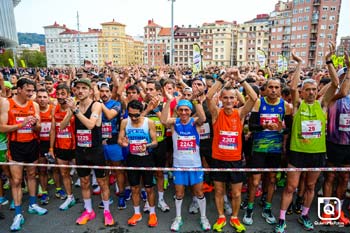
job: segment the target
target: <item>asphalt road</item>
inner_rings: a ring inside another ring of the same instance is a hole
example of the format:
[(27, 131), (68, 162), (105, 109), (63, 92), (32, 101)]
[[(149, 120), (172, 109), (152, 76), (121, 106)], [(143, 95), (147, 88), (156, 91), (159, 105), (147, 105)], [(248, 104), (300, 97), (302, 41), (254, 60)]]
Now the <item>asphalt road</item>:
[[(100, 200), (100, 196), (93, 196), (93, 207), (97, 215), (95, 219), (82, 226), (75, 225), (75, 220), (83, 212), (83, 201), (82, 203), (80, 188), (73, 187), (73, 192), (78, 200), (76, 205), (67, 211), (61, 211), (57, 209), (62, 201), (55, 198), (53, 191), (53, 186), (50, 186), (50, 200), (49, 204), (45, 206), (49, 211), (47, 215), (42, 216), (32, 215), (27, 213), (28, 201), (28, 194), (24, 194), (24, 202), (23, 207), (25, 220), (25, 224), (20, 232), (33, 233), (37, 232), (44, 233), (62, 233), (71, 232), (92, 233), (96, 232), (115, 233), (137, 232), (144, 233), (157, 233), (170, 232), (170, 226), (175, 215), (175, 204), (173, 199), (174, 189), (172, 184), (165, 193), (165, 197), (166, 201), (171, 208), (170, 212), (163, 213), (158, 209), (156, 210), (158, 218), (158, 226), (154, 228), (147, 227), (148, 214), (143, 214), (143, 220), (133, 227), (127, 225), (128, 218), (133, 214), (133, 210), (131, 201), (127, 201), (127, 208), (124, 210), (117, 210), (117, 197), (113, 194), (114, 203), (110, 208), (117, 225), (110, 227), (105, 227), (103, 223), (103, 210), (97, 207)], [(187, 190), (186, 197), (183, 203), (182, 213), (184, 221), (181, 231), (189, 233), (202, 232), (199, 222), (200, 214), (193, 215), (188, 213), (188, 207), (191, 200), (189, 191)], [(261, 207), (256, 203), (254, 213), (254, 224), (251, 226), (247, 226), (247, 232), (256, 233), (268, 233), (273, 232), (273, 226), (267, 224), (261, 216)], [(9, 228), (12, 222), (14, 212), (9, 210), (9, 204), (1, 207), (0, 211), (5, 215), (5, 219), (0, 221), (0, 232), (9, 232)], [(213, 193), (206, 193), (207, 203), (207, 215), (211, 224), (214, 224), (217, 217)], [(297, 214), (287, 216), (287, 228), (289, 233), (300, 232), (304, 231), (297, 221)], [(334, 226), (316, 226), (314, 232), (326, 233), (341, 232), (345, 233), (350, 232), (350, 228)], [(275, 216), (278, 217), (281, 192), (282, 190), (278, 189), (273, 202), (272, 209)], [(311, 209), (310, 217), (313, 221), (317, 220), (317, 198), (316, 198)], [(235, 232), (231, 226), (227, 224), (222, 232)], [(242, 221), (244, 213), (241, 209), (239, 216)], [(10, 193), (8, 190), (5, 195), (10, 199)]]

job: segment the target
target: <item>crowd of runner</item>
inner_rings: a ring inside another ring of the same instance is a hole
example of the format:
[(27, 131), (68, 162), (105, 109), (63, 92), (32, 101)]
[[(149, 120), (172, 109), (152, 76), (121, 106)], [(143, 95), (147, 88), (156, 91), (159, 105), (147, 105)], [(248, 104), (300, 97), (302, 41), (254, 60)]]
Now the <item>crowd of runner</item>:
[[(9, 203), (15, 214), (9, 230), (18, 232), (24, 222), (22, 207), (23, 185), (29, 192), (28, 213), (42, 215), (48, 212), (43, 206), (49, 204), (48, 181), (53, 178), (55, 186), (55, 196), (63, 201), (58, 210), (67, 211), (77, 203), (71, 185), (80, 186), (85, 211), (76, 220), (76, 224), (83, 225), (96, 218), (91, 199), (91, 194), (102, 195), (99, 207), (103, 209), (104, 225), (109, 226), (116, 224), (109, 208), (113, 201), (111, 191), (118, 196), (117, 207), (121, 210), (126, 208), (126, 201), (132, 200), (134, 214), (128, 219), (127, 224), (134, 227), (148, 212), (148, 227), (156, 227), (158, 223), (156, 211), (170, 211), (163, 195), (174, 196), (176, 213), (169, 225), (171, 231), (179, 231), (184, 222), (181, 214), (186, 185), (190, 186), (192, 203), (187, 211), (200, 214), (200, 225), (203, 231), (222, 231), (228, 221), (237, 232), (245, 232), (253, 222), (255, 196), (261, 196), (260, 203), (264, 206), (261, 215), (276, 233), (284, 233), (286, 226), (286, 214), (299, 213), (298, 222), (307, 230), (314, 230), (314, 225), (308, 214), (315, 194), (315, 186), (320, 176), (321, 171), (293, 171), (285, 173), (269, 172), (205, 172), (199, 168), (277, 168), (283, 167), (298, 168), (341, 167), (350, 165), (350, 85), (349, 56), (345, 54), (345, 67), (335, 67), (331, 59), (335, 51), (334, 45), (330, 42), (329, 50), (324, 59), (327, 65), (320, 70), (303, 68), (303, 60), (293, 52), (291, 58), (294, 62), (288, 71), (279, 74), (269, 67), (262, 68), (249, 66), (228, 68), (209, 66), (195, 75), (190, 68), (164, 66), (156, 69), (144, 66), (108, 67), (85, 66), (76, 68), (57, 69), (26, 69), (16, 70), (2, 69), (0, 76), (1, 95), (0, 104), (0, 162), (43, 163), (130, 167), (134, 170), (115, 170), (60, 167), (50, 171), (45, 167), (14, 165), (0, 165), (4, 179), (0, 179), (0, 205)], [(338, 221), (345, 225), (350, 223), (342, 208), (349, 179), (349, 172), (328, 172), (324, 174), (323, 197), (337, 196), (341, 203), (325, 202), (325, 210), (333, 206), (340, 210)], [(216, 222), (209, 222), (206, 213), (206, 199), (204, 193), (214, 191), (217, 216)], [(281, 204), (272, 201), (277, 181), (286, 178)], [(12, 201), (5, 199), (5, 182), (8, 181), (12, 194)], [(171, 177), (175, 188), (175, 194), (166, 192)], [(326, 210), (322, 224), (333, 224)], [(272, 202), (276, 209), (280, 209), (279, 219), (272, 214)], [(157, 171), (136, 169), (139, 167), (158, 167)], [(168, 167), (179, 168), (172, 172), (165, 172), (161, 169)], [(79, 177), (77, 182), (71, 180), (75, 171)], [(245, 210), (244, 216), (238, 216), (240, 208)], [(197, 168), (192, 171), (185, 171), (180, 168)], [(242, 199), (244, 188), (248, 194)], [(293, 203), (293, 195), (297, 189), (296, 198)]]

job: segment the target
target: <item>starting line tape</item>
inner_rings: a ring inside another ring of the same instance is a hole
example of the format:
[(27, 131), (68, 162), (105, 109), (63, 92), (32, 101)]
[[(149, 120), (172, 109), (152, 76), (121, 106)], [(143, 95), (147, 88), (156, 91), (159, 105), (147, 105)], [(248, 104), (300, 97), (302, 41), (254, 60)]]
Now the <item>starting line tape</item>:
[(80, 165), (74, 165), (52, 164), (25, 163), (17, 162), (0, 162), (0, 166), (5, 165), (13, 166), (11, 165), (29, 166), (48, 167), (71, 168), (99, 169), (120, 170), (134, 170), (157, 171), (194, 171), (217, 172), (271, 172), (275, 171), (276, 172), (280, 172), (284, 171), (287, 172), (314, 171), (337, 172), (350, 172), (350, 167), (331, 167), (309, 168), (171, 168), (149, 167), (134, 167), (112, 166), (102, 166)]

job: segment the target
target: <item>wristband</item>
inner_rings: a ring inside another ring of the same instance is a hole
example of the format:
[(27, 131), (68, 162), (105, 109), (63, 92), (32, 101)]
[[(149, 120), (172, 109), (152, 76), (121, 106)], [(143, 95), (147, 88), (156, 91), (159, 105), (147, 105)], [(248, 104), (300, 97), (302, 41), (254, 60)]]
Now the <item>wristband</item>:
[(239, 84), (241, 84), (246, 81), (246, 79), (242, 79), (244, 80), (239, 81)]
[(222, 85), (226, 84), (225, 83), (225, 81), (220, 77), (216, 79), (220, 82), (221, 82)]
[(76, 115), (81, 111), (77, 108), (77, 109), (73, 111), (73, 114)]
[(331, 60), (327, 61), (326, 62), (327, 66), (329, 64), (333, 64), (333, 61)]
[(195, 105), (199, 104), (199, 101), (197, 100), (192, 100), (192, 104)]

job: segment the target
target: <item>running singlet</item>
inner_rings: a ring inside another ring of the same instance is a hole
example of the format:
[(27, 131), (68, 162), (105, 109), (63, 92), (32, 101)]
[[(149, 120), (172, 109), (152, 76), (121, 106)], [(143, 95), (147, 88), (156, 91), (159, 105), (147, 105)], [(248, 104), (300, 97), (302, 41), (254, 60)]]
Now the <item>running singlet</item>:
[(337, 100), (328, 110), (327, 136), (327, 140), (335, 144), (346, 145), (350, 145), (350, 94), (345, 97)]
[[(8, 125), (15, 125), (24, 122), (25, 118), (29, 116), (35, 116), (35, 110), (33, 101), (31, 100), (28, 101), (25, 107), (22, 107), (16, 104), (14, 100), (11, 98), (8, 99), (9, 103), (8, 121)], [(9, 139), (10, 141), (21, 142), (29, 142), (37, 138), (37, 135), (33, 132), (32, 127), (29, 123), (23, 127), (18, 129), (18, 130), (8, 133), (9, 135)]]
[(303, 99), (299, 108), (294, 116), (292, 128), (290, 150), (293, 151), (307, 153), (322, 153), (326, 152), (325, 132), (326, 122), (326, 115), (323, 111), (320, 102), (316, 101), (312, 104), (306, 104)]
[[(283, 133), (277, 131), (273, 131), (265, 129), (266, 130), (254, 132), (253, 137), (253, 151), (257, 152), (281, 154), (282, 152)], [(284, 100), (280, 99), (277, 104), (273, 105), (269, 104), (264, 97), (260, 97), (259, 118), (259, 122), (261, 126), (267, 123), (276, 123), (284, 121), (285, 108), (285, 104)]]
[(7, 134), (5, 133), (0, 133), (0, 151), (4, 151), (7, 150), (7, 140), (8, 142), (7, 138)]
[(52, 119), (51, 113), (53, 108), (53, 105), (50, 104), (47, 111), (45, 112), (41, 112), (40, 110), (41, 126), (40, 137), (40, 141), (49, 141), (50, 139), (50, 134)]
[(174, 131), (172, 135), (173, 145), (173, 167), (202, 167), (201, 160), (199, 150), (199, 144), (200, 142), (199, 137), (194, 120), (194, 118), (190, 118), (189, 122), (185, 125), (181, 123), (179, 118), (176, 118), (176, 121), (174, 125)]
[[(162, 142), (164, 140), (165, 136), (165, 126), (161, 123), (159, 118), (156, 113), (152, 110), (145, 116), (148, 118), (154, 121), (156, 128), (156, 132), (157, 142)], [(161, 113), (162, 109), (162, 107), (161, 103), (158, 107)]]
[(143, 124), (142, 126), (137, 128), (137, 127), (132, 126), (130, 118), (127, 119), (127, 123), (125, 131), (129, 141), (129, 150), (130, 154), (136, 155), (143, 156), (149, 155), (147, 148), (145, 152), (141, 152), (141, 148), (145, 145), (151, 142), (149, 131), (149, 123), (148, 118), (144, 117)]
[(232, 115), (226, 115), (223, 109), (220, 109), (218, 117), (216, 121), (213, 125), (214, 134), (212, 148), (212, 157), (215, 159), (225, 161), (239, 161), (243, 158), (241, 156), (242, 150), (242, 132), (243, 128), (240, 119), (239, 114), (237, 109), (233, 109)]
[(76, 147), (75, 134), (75, 118), (76, 117), (72, 116), (69, 123), (64, 129), (60, 130), (60, 125), (62, 121), (67, 113), (66, 111), (62, 110), (61, 111), (61, 107), (58, 103), (54, 111), (55, 125), (55, 148), (62, 149), (75, 149)]
[(117, 135), (119, 131), (120, 122), (120, 118), (121, 106), (120, 102), (112, 99), (103, 104), (109, 109), (114, 109), (117, 113), (116, 118), (115, 116), (112, 120), (108, 120), (103, 112), (102, 113), (102, 138), (105, 139), (110, 139), (114, 138), (113, 143), (113, 144), (117, 144)]
[[(102, 131), (101, 126), (96, 126), (95, 124), (94, 128), (90, 129), (88, 129), (76, 116), (75, 120), (76, 130), (76, 135), (77, 147), (83, 148), (87, 148), (96, 147), (102, 146)], [(87, 118), (89, 119), (92, 113), (91, 108), (92, 110), (92, 107), (95, 102), (93, 100), (91, 104), (83, 115)]]

